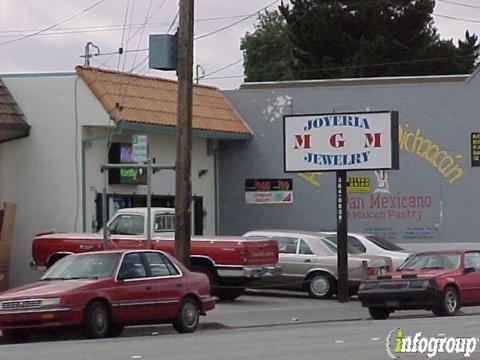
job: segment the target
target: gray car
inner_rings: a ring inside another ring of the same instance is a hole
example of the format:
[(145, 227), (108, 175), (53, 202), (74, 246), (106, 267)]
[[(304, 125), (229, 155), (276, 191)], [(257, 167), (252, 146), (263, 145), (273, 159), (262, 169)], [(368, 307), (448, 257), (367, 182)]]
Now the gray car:
[[(274, 287), (290, 288), (308, 291), (311, 297), (322, 299), (330, 298), (336, 291), (336, 285), (338, 277), (337, 260), (337, 250), (336, 243), (315, 232), (288, 230), (260, 230), (247, 232), (242, 236), (252, 238), (272, 238), (277, 240), (279, 245), (279, 264), (282, 269), (282, 275), (268, 279), (268, 284)], [(352, 291), (356, 290), (361, 281), (365, 279), (370, 275), (378, 275), (391, 269), (392, 263), (390, 257), (363, 255), (365, 254), (351, 255), (356, 250), (349, 247), (348, 266), (349, 287)]]

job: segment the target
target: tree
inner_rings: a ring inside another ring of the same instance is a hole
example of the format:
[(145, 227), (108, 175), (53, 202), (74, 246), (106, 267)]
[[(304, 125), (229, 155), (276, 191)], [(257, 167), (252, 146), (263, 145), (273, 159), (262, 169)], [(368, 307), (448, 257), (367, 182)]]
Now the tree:
[(283, 16), (276, 11), (269, 12), (267, 11), (263, 14), (259, 14), (258, 18), (259, 24), (256, 25), (254, 33), (247, 33), (241, 41), (241, 45), (240, 49), (243, 50), (246, 81), (251, 82), (279, 80), (290, 80), (294, 79), (293, 73), (296, 63), (288, 34), (287, 24)]
[[(278, 12), (267, 13), (262, 17), (253, 34), (248, 34), (242, 40), (245, 62), (246, 81), (264, 81), (263, 75), (269, 70), (268, 80), (285, 80), (285, 73), (291, 79), (305, 79), (419, 75), (469, 73), (473, 71), (479, 52), (478, 36), (466, 32), (465, 40), (460, 40), (457, 45), (451, 40), (442, 40), (434, 26), (432, 14), (435, 4), (435, 0), (291, 0), (291, 5), (280, 4)], [(262, 57), (256, 57), (257, 52), (266, 46), (270, 52), (262, 53)], [(274, 70), (280, 61), (282, 65), (280, 71)], [(271, 33), (277, 36), (266, 35)]]

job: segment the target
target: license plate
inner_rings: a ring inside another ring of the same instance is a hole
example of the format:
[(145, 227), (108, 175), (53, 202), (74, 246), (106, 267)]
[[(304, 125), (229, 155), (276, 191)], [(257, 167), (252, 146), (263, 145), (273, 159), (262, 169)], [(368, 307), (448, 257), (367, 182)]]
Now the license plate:
[(398, 307), (399, 305), (399, 301), (397, 300), (389, 300), (387, 301), (386, 302), (386, 307)]

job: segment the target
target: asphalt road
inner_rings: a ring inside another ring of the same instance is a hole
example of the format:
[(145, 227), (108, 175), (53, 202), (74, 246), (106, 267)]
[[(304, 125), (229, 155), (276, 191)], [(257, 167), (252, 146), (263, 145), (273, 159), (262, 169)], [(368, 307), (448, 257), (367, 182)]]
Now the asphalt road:
[[(246, 359), (250, 360), (265, 359), (288, 360), (319, 359), (364, 360), (388, 359), (385, 344), (386, 335), (395, 327), (401, 327), (408, 336), (420, 331), (426, 336), (436, 335), (465, 337), (480, 336), (480, 308), (466, 308), (463, 315), (450, 318), (435, 318), (428, 312), (397, 312), (391, 319), (384, 321), (373, 321), (368, 318), (368, 313), (355, 301), (345, 304), (339, 304), (335, 301), (320, 301), (309, 299), (300, 294), (292, 293), (275, 297), (249, 295), (231, 303), (218, 304), (217, 309), (202, 320), (202, 327), (196, 334), (177, 335), (170, 326), (128, 328), (120, 339), (84, 340), (74, 334), (53, 337), (42, 335), (33, 342), (15, 345), (0, 345), (0, 360), (131, 360), (136, 359), (149, 360), (166, 359), (170, 360), (191, 359), (205, 360)], [(419, 358), (427, 359), (426, 355), (402, 355), (401, 359)], [(442, 359), (463, 359), (461, 355), (449, 355), (435, 357)], [(480, 359), (480, 352), (471, 355), (470, 359)]]

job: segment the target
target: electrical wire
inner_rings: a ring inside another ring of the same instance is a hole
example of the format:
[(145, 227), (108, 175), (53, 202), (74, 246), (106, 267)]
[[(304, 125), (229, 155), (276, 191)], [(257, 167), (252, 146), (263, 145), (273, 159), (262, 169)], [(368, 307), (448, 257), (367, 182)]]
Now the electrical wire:
[(0, 45), (3, 45), (12, 43), (24, 40), (35, 36), (52, 29), (65, 23), (74, 19), (96, 7), (101, 4), (105, 2), (107, 0), (100, 0), (86, 8), (85, 8), (79, 12), (59, 22), (54, 24), (47, 27), (26, 35), (0, 43)]
[(167, 31), (167, 35), (168, 34), (175, 24), (179, 16), (179, 9), (178, 9), (175, 16), (174, 17), (174, 18), (171, 23)]
[[(447, 60), (475, 58), (475, 55), (466, 55), (464, 56), (441, 57), (425, 59), (409, 60), (405, 61), (389, 62), (369, 64), (348, 65), (342, 66), (332, 67), (318, 68), (296, 71), (299, 73), (308, 73), (320, 71), (326, 71), (346, 69), (355, 68), (363, 68), (383, 66), (390, 65), (397, 65), (410, 64), (424, 62), (434, 62), (438, 61)], [(209, 77), (210, 80), (217, 79), (223, 79), (240, 78), (246, 75), (233, 75), (231, 76), (227, 76)], [(282, 74), (279, 72), (267, 72), (263, 73), (257, 73), (260, 75), (273, 75)]]
[[(152, 6), (153, 2), (153, 0), (150, 0), (149, 3), (145, 18), (145, 19), (137, 44), (137, 48), (139, 48), (141, 44), (143, 37), (146, 24), (148, 21)], [(130, 72), (134, 71), (132, 70), (135, 66), (138, 54), (138, 52), (136, 52), (134, 58), (132, 66)]]
[(480, 6), (473, 5), (469, 4), (462, 3), (450, 0), (438, 0), (436, 1), (447, 3), (456, 5), (465, 7), (470, 8), (480, 9)]
[(199, 40), (216, 34), (234, 26), (245, 21), (263, 11), (267, 9), (282, 0), (276, 0), (265, 6), (259, 10), (249, 15), (248, 15), (241, 19), (237, 21), (225, 26), (205, 34), (200, 35), (194, 38), (194, 40)]

